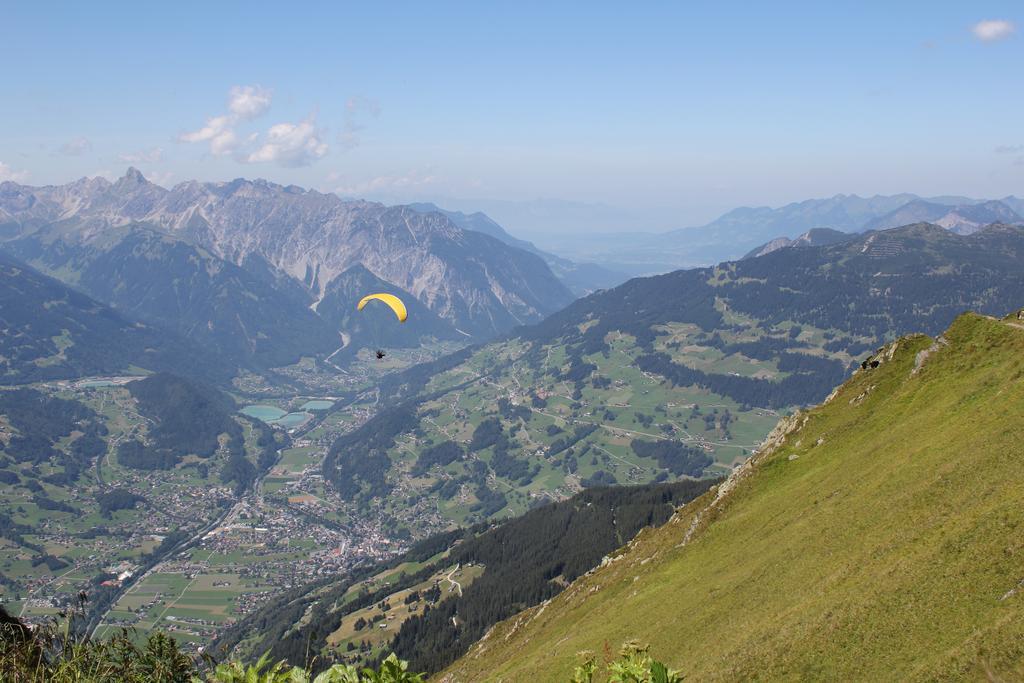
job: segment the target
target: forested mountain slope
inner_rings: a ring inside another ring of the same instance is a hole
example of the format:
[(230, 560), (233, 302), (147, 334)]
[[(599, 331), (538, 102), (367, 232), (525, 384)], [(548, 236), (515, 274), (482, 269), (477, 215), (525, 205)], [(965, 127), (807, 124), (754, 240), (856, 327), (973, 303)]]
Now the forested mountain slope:
[(341, 345), (338, 331), (308, 308), (311, 300), (301, 288), (276, 281), (266, 269), (246, 269), (217, 257), (208, 251), (142, 223), (105, 229), (100, 237), (87, 241), (54, 239), (54, 228), (8, 245), (26, 259), (130, 317), (172, 331), (245, 367), (263, 368), (291, 364), (304, 355), (327, 354)]
[(975, 314), (961, 315), (939, 338), (912, 335), (887, 344), (821, 406), (781, 421), (764, 448), (724, 484), (685, 507), (667, 524), (634, 540), (599, 568), (544, 605), (501, 623), (438, 679), (445, 681), (566, 681), (579, 650), (596, 650), (633, 639), (652, 644), (652, 653), (693, 680), (789, 679), (1014, 680), (1022, 676), (1024, 613), (1019, 554), (1024, 544), (1024, 477), (1020, 455), (1024, 435), (1024, 312), (999, 320)]
[(0, 384), (19, 384), (61, 378), (74, 378), (97, 374), (126, 373), (132, 369), (171, 370), (183, 374), (219, 380), (229, 377), (234, 369), (224, 359), (164, 331), (132, 320), (56, 280), (46, 276), (0, 251)]

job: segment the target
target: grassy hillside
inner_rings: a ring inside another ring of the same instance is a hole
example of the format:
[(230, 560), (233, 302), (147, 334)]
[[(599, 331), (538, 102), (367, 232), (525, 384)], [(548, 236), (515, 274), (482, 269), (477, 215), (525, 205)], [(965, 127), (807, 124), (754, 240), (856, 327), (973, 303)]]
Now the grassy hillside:
[(632, 638), (652, 644), (652, 654), (694, 680), (790, 679), (873, 680), (1017, 679), (1024, 675), (1024, 612), (1021, 555), (1024, 550), (1024, 419), (1024, 323), (1015, 316), (1002, 321), (966, 313), (936, 340), (918, 334), (890, 344), (822, 406), (781, 422), (764, 449), (727, 482), (681, 510), (666, 526), (640, 535), (606, 564), (549, 602), (503, 622), (440, 678), (446, 681), (566, 680), (580, 650), (604, 651)]

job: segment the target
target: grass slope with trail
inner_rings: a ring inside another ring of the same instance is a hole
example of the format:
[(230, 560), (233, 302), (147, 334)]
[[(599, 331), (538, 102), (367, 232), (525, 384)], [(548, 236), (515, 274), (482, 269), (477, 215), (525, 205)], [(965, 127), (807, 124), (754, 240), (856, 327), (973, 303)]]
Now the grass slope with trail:
[(651, 653), (693, 680), (779, 679), (900, 680), (1016, 679), (1024, 675), (1024, 609), (1020, 555), (1024, 550), (1024, 421), (1024, 331), (1019, 320), (964, 314), (937, 340), (916, 334), (889, 344), (821, 406), (782, 421), (762, 450), (725, 483), (683, 508), (668, 524), (639, 536), (599, 569), (577, 581), (550, 602), (502, 622), (439, 678), (444, 681), (563, 680), (574, 667), (577, 652), (635, 639), (651, 643)]

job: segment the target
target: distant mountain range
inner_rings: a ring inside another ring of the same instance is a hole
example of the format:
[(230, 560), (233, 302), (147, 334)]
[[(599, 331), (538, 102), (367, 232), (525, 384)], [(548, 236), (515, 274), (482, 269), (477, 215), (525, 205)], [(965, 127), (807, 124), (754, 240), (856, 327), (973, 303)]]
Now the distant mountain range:
[[(7, 182), (0, 185), (0, 245), (21, 258), (131, 316), (170, 327), (195, 340), (213, 346), (244, 365), (283, 365), (305, 354), (328, 353), (343, 343), (363, 343), (328, 320), (316, 312), (338, 278), (359, 265), (375, 278), (374, 284), (412, 296), (433, 313), (430, 324), (416, 327), (443, 337), (481, 339), (542, 318), (574, 298), (541, 257), (477, 230), (461, 228), (443, 213), (339, 199), (335, 196), (262, 181), (235, 180), (229, 183), (184, 182), (168, 190), (147, 181), (137, 170), (131, 169), (114, 184), (100, 178), (84, 179), (62, 186), (30, 187)], [(419, 342), (406, 332), (405, 343)]]
[[(114, 183), (96, 177), (58, 186), (30, 187), (10, 182), (0, 183), (0, 247), (133, 319), (170, 330), (211, 350), (237, 366), (263, 368), (287, 365), (304, 355), (350, 357), (360, 348), (380, 344), (416, 346), (424, 339), (479, 341), (545, 318), (579, 296), (618, 285), (631, 274), (655, 272), (745, 256), (762, 255), (781, 248), (833, 244), (861, 232), (925, 221), (967, 236), (989, 224), (1019, 224), (1024, 201), (1011, 197), (989, 202), (962, 197), (921, 198), (908, 194), (867, 198), (843, 195), (771, 208), (736, 208), (706, 226), (660, 234), (591, 234), (570, 261), (513, 236), (485, 214), (448, 211), (429, 203), (390, 207), (258, 180), (221, 183), (184, 182), (168, 190), (150, 182), (133, 168)], [(382, 335), (348, 310), (362, 286), (391, 290), (419, 303), (412, 323)]]
[(993, 202), (956, 196), (921, 198), (911, 193), (865, 198), (854, 195), (842, 195), (793, 203), (778, 208), (762, 207), (743, 207), (732, 210), (706, 225), (660, 233), (596, 233), (579, 236), (558, 236), (556, 252), (569, 258), (590, 261), (613, 270), (634, 274), (654, 274), (686, 267), (697, 267), (739, 258), (779, 238), (793, 239), (814, 229), (827, 229), (850, 233), (895, 227), (920, 222), (931, 222), (961, 234), (969, 234), (991, 223), (1017, 224), (1024, 221), (1024, 200), (1011, 196)]
[(916, 199), (889, 213), (874, 219), (863, 225), (864, 229), (885, 229), (918, 222), (930, 222), (962, 235), (972, 234), (986, 225), (997, 223), (1018, 223), (1024, 220), (1006, 201), (995, 201), (973, 202), (952, 205)]

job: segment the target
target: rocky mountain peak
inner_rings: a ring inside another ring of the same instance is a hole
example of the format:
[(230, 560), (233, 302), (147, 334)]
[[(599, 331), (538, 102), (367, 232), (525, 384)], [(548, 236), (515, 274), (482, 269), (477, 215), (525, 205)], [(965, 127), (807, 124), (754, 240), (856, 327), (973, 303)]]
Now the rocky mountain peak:
[(116, 183), (122, 187), (128, 187), (148, 184), (149, 182), (145, 177), (140, 170), (134, 167), (129, 167), (121, 178)]
[(112, 185), (71, 184), (53, 187), (23, 187), (17, 200), (9, 190), (0, 195), (0, 208), (34, 231), (48, 222), (62, 221), (60, 240), (92, 242), (112, 228), (143, 222), (191, 243), (239, 266), (257, 259), (282, 276), (290, 278), (316, 301), (323, 298), (331, 281), (358, 263), (373, 275), (410, 293), (443, 319), (474, 335), (489, 335), (538, 319), (572, 301), (572, 296), (540, 257), (481, 233), (461, 229), (450, 217), (438, 212), (422, 213), (404, 205), (391, 207), (364, 201), (343, 201), (340, 197), (262, 180), (237, 179), (224, 183), (183, 182), (168, 190), (149, 182), (134, 166)]

